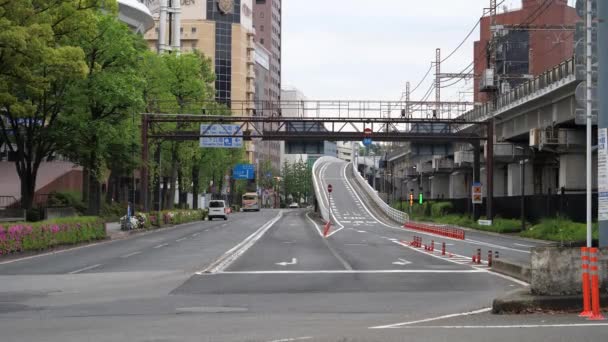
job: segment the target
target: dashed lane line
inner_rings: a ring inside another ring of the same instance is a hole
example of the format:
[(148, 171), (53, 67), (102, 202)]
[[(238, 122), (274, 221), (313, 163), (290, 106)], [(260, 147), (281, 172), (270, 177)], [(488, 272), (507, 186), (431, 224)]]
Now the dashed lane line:
[(140, 251), (136, 251), (122, 256), (120, 257), (122, 258), (128, 258), (135, 255), (143, 253)]
[(89, 270), (96, 268), (101, 266), (103, 264), (97, 264), (89, 266), (79, 269), (69, 272), (67, 273), (70, 274), (76, 274)]
[(168, 243), (164, 243), (153, 247), (155, 249), (161, 248), (169, 245)]

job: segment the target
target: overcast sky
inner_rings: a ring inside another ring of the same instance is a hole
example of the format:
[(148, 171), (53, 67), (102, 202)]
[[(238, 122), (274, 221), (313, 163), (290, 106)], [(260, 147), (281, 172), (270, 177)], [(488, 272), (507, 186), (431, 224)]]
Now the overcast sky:
[[(405, 82), (409, 80), (413, 87), (422, 77), (434, 59), (436, 48), (441, 48), (444, 57), (457, 46), (476, 23), (485, 8), (490, 4), (488, 0), (283, 0), (282, 43), (282, 81), (284, 86), (293, 86), (299, 89), (310, 99), (345, 99), (398, 100), (405, 89)], [(477, 30), (462, 48), (442, 65), (442, 72), (459, 72), (471, 63), (473, 56), (473, 42), (480, 36)], [(443, 90), (442, 99), (458, 99), (458, 91), (472, 90), (472, 81)], [(412, 100), (419, 100), (428, 89), (434, 76), (430, 75), (426, 82), (412, 95)], [(500, 7), (499, 13), (505, 5), (511, 9), (521, 8), (521, 0), (505, 0)]]

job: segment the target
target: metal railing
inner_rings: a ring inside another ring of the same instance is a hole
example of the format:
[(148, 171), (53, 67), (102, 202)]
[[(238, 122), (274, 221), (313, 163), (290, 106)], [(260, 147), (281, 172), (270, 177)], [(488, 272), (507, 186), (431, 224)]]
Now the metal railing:
[(390, 218), (394, 221), (403, 224), (409, 221), (409, 216), (408, 214), (398, 210), (391, 207), (381, 199), (377, 193), (361, 175), (357, 172), (352, 163), (349, 163), (349, 165), (356, 181), (359, 185), (365, 192), (369, 198), (371, 198), (378, 208)]
[(530, 80), (523, 83), (508, 92), (498, 96), (495, 102), (495, 106), (493, 102), (487, 102), (465, 113), (456, 119), (464, 121), (482, 121), (489, 118), (491, 114), (501, 108), (506, 107), (521, 99), (568, 77), (575, 74), (576, 70), (575, 58), (572, 57)]

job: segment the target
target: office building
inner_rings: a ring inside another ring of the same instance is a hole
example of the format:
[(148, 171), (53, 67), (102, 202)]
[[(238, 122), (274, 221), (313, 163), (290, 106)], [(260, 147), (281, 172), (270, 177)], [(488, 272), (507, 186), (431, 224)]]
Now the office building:
[(281, 0), (254, 0), (253, 9), (253, 25), (255, 29), (255, 38), (256, 42), (265, 47), (270, 53), (270, 77), (269, 100), (273, 102), (280, 101), (281, 97), (281, 31), (282, 17)]

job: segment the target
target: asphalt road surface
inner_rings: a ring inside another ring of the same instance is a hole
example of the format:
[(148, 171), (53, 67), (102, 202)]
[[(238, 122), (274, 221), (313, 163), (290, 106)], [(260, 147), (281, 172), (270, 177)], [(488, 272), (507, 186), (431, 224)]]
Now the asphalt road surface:
[(334, 163), (323, 170), (323, 182), (333, 184), (336, 226), (327, 239), (322, 237), (320, 221), (304, 209), (284, 210), (263, 210), (258, 213), (238, 213), (230, 215), (229, 220), (194, 223), (119, 240), (36, 257), (0, 262), (0, 341), (7, 341), (511, 341), (599, 341), (608, 338), (608, 325), (603, 322), (588, 322), (571, 315), (493, 316), (488, 311), (493, 297), (526, 285), (492, 273), (483, 265), (475, 265), (455, 255), (466, 255), (473, 246), (498, 246), (509, 257), (524, 259), (530, 241), (471, 233), (468, 241), (449, 240), (449, 248), (454, 254), (452, 258), (421, 251), (402, 244), (414, 234), (383, 218), (360, 194), (352, 178), (344, 179), (346, 163)]

